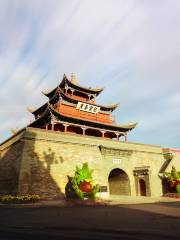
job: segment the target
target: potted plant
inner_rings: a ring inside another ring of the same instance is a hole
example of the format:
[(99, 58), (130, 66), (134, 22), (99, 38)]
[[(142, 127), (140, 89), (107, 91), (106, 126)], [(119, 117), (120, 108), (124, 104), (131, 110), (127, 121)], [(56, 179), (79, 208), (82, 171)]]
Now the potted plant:
[(172, 169), (170, 173), (166, 172), (165, 175), (166, 173), (167, 178), (170, 188), (178, 193), (180, 193), (180, 172), (177, 172), (175, 167), (173, 166), (172, 165)]
[(65, 190), (67, 199), (68, 198), (77, 198), (82, 200), (87, 199), (89, 198), (94, 199), (96, 198), (96, 194), (99, 190), (99, 186), (97, 183), (96, 186), (93, 182), (92, 175), (93, 170), (90, 170), (88, 164), (89, 163), (84, 163), (80, 169), (77, 165), (73, 178), (68, 176), (68, 182)]

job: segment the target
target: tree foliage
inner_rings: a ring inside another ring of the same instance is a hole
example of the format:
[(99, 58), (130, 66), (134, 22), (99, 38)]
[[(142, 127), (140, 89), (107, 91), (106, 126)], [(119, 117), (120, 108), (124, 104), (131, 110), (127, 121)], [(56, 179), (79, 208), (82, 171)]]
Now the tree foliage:
[(173, 181), (180, 180), (180, 172), (177, 172), (176, 168), (173, 166), (172, 167), (171, 172), (167, 172), (165, 173), (169, 181)]
[(173, 166), (172, 167), (171, 172), (167, 173), (169, 172), (166, 172), (167, 179), (171, 188), (173, 189), (178, 193), (180, 193), (180, 172), (177, 172), (176, 168)]

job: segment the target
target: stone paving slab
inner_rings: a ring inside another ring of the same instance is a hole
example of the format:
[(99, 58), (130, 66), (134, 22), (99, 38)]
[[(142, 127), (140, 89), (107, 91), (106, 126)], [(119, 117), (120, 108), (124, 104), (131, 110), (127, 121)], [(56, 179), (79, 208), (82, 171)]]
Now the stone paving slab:
[(180, 204), (180, 199), (178, 198), (161, 197), (151, 197), (135, 196), (122, 196), (112, 195), (114, 196), (109, 196), (111, 197), (107, 200), (111, 205), (118, 204), (137, 204), (150, 203), (167, 202), (179, 202)]
[(176, 202), (180, 204), (180, 199), (164, 197), (151, 197), (133, 196), (111, 196), (111, 197), (105, 200), (100, 200), (95, 203), (91, 201), (85, 201), (75, 200), (69, 201), (63, 200), (65, 199), (59, 200), (41, 201), (36, 203), (16, 204), (4, 204), (0, 203), (0, 207), (15, 207), (19, 208), (38, 207), (62, 207), (81, 206), (93, 206), (120, 205), (132, 205), (139, 204), (158, 203), (172, 203)]
[(88, 206), (84, 207), (75, 205), (71, 207), (57, 207), (56, 201), (54, 206), (47, 205), (47, 207), (38, 207), (37, 209), (32, 207), (16, 208), (6, 207), (0, 209), (2, 222), (1, 220), (0, 224), (1, 240), (31, 240), (42, 239), (46, 240), (53, 239), (53, 240), (60, 239), (77, 239), (90, 239), (97, 240), (116, 239), (157, 240), (163, 240), (168, 239), (179, 240), (180, 232), (180, 222), (177, 213), (180, 212), (180, 201), (176, 202), (163, 202), (139, 204), (125, 204), (102, 206)]

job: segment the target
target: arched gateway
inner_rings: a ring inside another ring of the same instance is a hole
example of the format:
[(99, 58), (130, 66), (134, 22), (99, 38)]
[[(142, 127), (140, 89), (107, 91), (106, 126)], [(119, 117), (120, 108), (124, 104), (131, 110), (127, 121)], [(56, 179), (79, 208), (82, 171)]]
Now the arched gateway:
[(116, 168), (111, 171), (108, 178), (109, 184), (109, 191), (111, 195), (130, 195), (130, 184), (128, 176), (122, 169)]

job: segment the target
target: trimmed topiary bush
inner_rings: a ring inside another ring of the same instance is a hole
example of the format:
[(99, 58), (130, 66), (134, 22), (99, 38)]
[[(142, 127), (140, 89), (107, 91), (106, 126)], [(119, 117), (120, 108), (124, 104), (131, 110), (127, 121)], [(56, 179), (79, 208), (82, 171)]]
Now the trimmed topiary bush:
[(173, 166), (172, 165), (172, 169), (170, 173), (166, 172), (167, 180), (169, 183), (169, 185), (172, 190), (177, 192), (178, 193), (180, 186), (179, 188), (180, 184), (180, 172), (177, 172), (175, 167)]
[(93, 170), (90, 170), (88, 164), (89, 163), (84, 163), (81, 169), (77, 165), (75, 173), (73, 177), (69, 177), (68, 175), (68, 182), (65, 189), (66, 195), (67, 198), (70, 199), (74, 198), (83, 200), (86, 198), (96, 199), (96, 194), (99, 190), (99, 186), (98, 184), (94, 185), (93, 183), (92, 174)]

